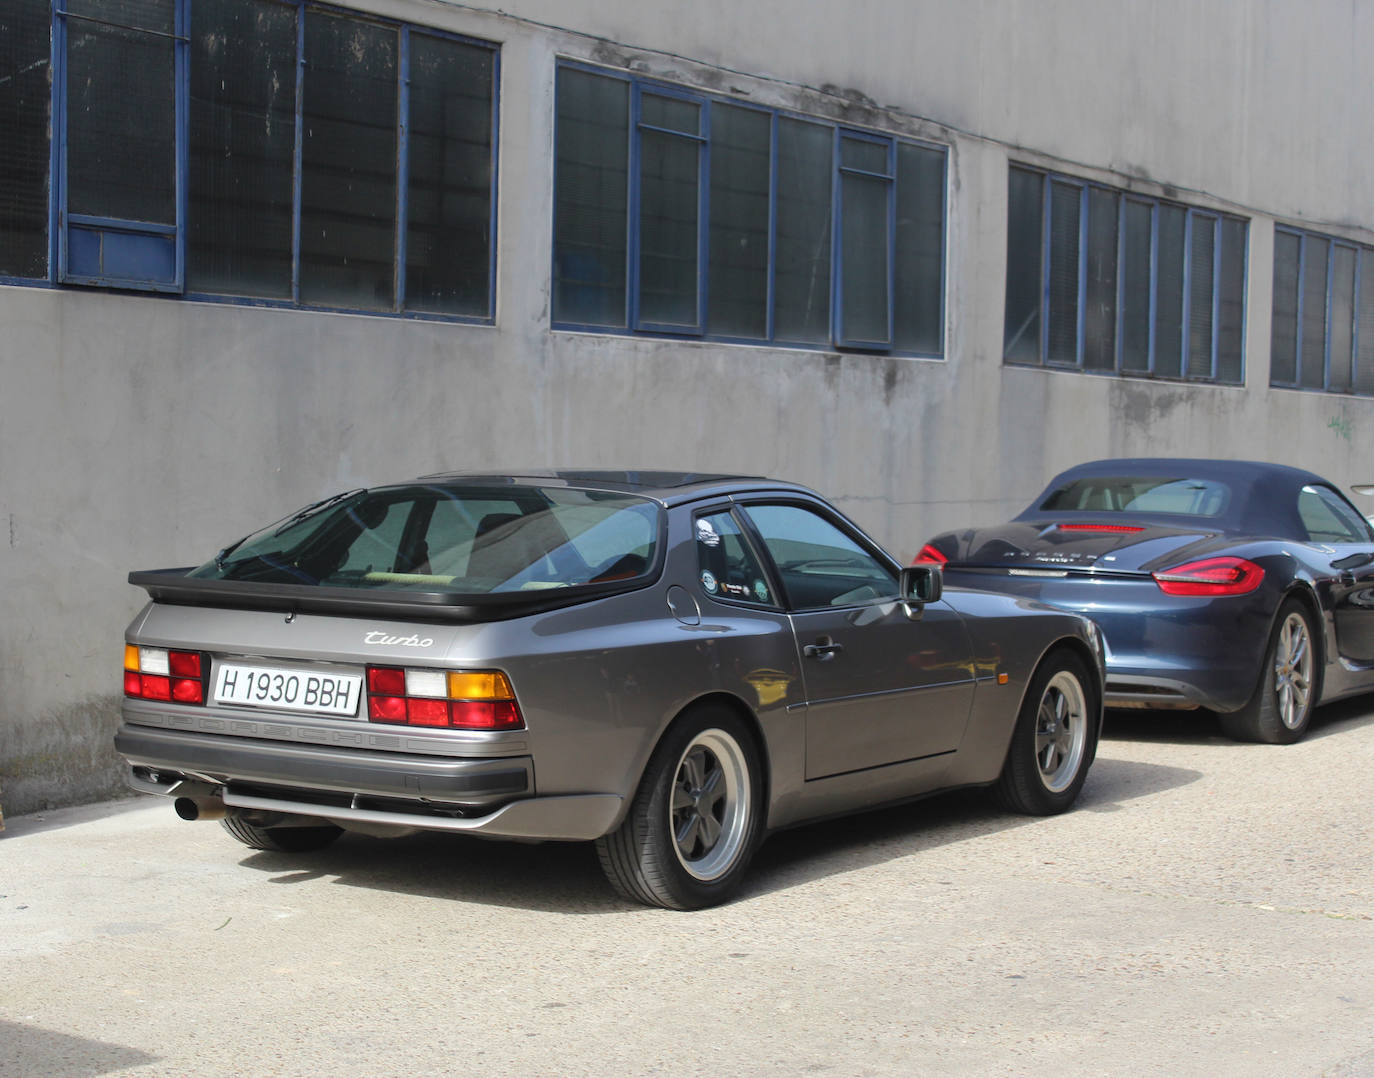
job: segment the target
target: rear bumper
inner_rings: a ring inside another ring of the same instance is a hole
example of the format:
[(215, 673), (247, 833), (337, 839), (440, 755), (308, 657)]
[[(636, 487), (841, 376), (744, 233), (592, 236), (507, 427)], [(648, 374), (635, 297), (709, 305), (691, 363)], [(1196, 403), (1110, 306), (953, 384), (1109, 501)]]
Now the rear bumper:
[(535, 798), (533, 761), (528, 757), (464, 759), (342, 749), (168, 730), (124, 722), (115, 735), (115, 748), (131, 765), (130, 785), (145, 792), (174, 795), (185, 782), (214, 785), (228, 807), (309, 816), (345, 823), (352, 821), (520, 839), (579, 840), (598, 838), (610, 830), (619, 814), (623, 798), (610, 794)]
[(946, 572), (948, 583), (1011, 594), (1091, 617), (1102, 630), (1106, 652), (1105, 704), (1111, 707), (1194, 708), (1233, 712), (1246, 704), (1257, 684), (1277, 599), (1264, 593), (1221, 599), (1166, 596), (1151, 579), (1120, 576), (1013, 577), (1001, 572), (954, 569)]

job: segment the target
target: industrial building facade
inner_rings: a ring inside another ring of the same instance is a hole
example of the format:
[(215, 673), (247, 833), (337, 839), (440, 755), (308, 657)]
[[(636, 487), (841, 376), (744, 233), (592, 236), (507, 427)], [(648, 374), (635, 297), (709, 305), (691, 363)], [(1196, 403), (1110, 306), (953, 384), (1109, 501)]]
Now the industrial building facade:
[(1374, 15), (1348, 3), (1039, 2), (670, 5), (512, 0), (499, 7), (431, 0), (8, 0), (0, 14), (0, 504), (8, 547), (0, 564), (0, 803), (13, 814), (119, 791), (112, 748), (122, 627), (142, 603), (127, 570), (196, 563), (250, 528), (334, 490), (437, 471), (551, 465), (698, 469), (773, 475), (815, 485), (906, 558), (934, 531), (1015, 513), (1053, 472), (1085, 458), (1146, 453), (1260, 458), (1303, 465), (1344, 484), (1374, 481), (1374, 179), (1371, 113), (1358, 59), (1374, 44)]

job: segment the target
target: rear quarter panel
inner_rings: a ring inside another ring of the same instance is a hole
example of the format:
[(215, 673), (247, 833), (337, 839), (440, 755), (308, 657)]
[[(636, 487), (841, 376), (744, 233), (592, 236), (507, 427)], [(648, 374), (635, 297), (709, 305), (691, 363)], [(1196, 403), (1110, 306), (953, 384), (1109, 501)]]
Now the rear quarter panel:
[[(1102, 697), (1102, 666), (1094, 641), (1094, 628), (1081, 617), (1046, 607), (1032, 600), (954, 586), (945, 590), (945, 598), (963, 615), (974, 651), (978, 680), (972, 712), (965, 738), (950, 774), (950, 786), (993, 782), (1001, 772), (1010, 740), (1029, 683), (1043, 658), (1058, 645), (1070, 647), (1083, 657), (1094, 679), (1099, 703)], [(1007, 684), (998, 684), (998, 674), (1007, 674)]]

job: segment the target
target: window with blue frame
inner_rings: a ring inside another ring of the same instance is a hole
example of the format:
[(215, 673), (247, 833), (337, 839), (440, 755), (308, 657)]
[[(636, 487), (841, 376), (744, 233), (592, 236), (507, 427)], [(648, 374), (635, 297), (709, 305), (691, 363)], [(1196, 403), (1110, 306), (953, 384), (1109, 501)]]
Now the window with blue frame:
[(1326, 235), (1280, 226), (1275, 231), (1270, 383), (1277, 387), (1317, 389), (1329, 392), (1374, 395), (1374, 249)]
[[(0, 167), (0, 276), (342, 309), (411, 312), (487, 320), (492, 316), (497, 48), (484, 42), (302, 0), (8, 0), (0, 16), (0, 115), (9, 138)], [(49, 79), (49, 56), (56, 59), (56, 78)]]
[(1243, 219), (1013, 165), (1009, 173), (1004, 359), (1010, 364), (1231, 384), (1243, 383), (1243, 340), (1247, 226)]
[(295, 0), (195, 0), (191, 17), (189, 179), (187, 290), (199, 294), (255, 297), (329, 308), (418, 312), (489, 320), (492, 310), (496, 48), (491, 45)]
[(179, 291), (183, 280), (181, 230), (185, 216), (178, 181), (178, 154), (184, 117), (183, 97), (179, 91), (185, 72), (185, 7), (176, 0), (57, 0), (58, 30), (64, 77), (58, 96), (63, 127), (59, 161), (61, 181), (59, 280), (68, 283)]
[(49, 207), (51, 0), (6, 0), (0, 8), (0, 131), (4, 131), (4, 143), (0, 155), (0, 277), (40, 279), (48, 277), (49, 249)]
[(553, 322), (560, 327), (939, 356), (943, 350), (943, 317), (946, 150), (938, 147), (760, 108), (649, 81), (566, 64), (558, 67), (553, 287)]

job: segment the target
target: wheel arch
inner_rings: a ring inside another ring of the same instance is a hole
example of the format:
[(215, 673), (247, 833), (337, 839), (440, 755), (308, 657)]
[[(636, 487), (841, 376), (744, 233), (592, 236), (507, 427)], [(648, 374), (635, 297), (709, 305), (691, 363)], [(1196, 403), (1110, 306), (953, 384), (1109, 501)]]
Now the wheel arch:
[(771, 801), (772, 775), (772, 764), (762, 724), (757, 714), (741, 697), (724, 690), (714, 690), (693, 698), (682, 705), (660, 728), (638, 762), (629, 796), (625, 798), (611, 830), (619, 827), (626, 815), (655, 753), (673, 729), (689, 715), (699, 709), (719, 706), (728, 709), (743, 723), (751, 738), (758, 763), (761, 785), (758, 801), (764, 820), (768, 818)]
[(1087, 642), (1077, 635), (1066, 635), (1057, 638), (1047, 644), (1036, 660), (1030, 671), (1023, 694), (1029, 690), (1029, 685), (1035, 674), (1050, 656), (1063, 649), (1072, 652), (1082, 659), (1090, 673), (1100, 709), (1105, 694), (1105, 678), (1098, 656)]
[(1105, 721), (1105, 676), (1098, 656), (1088, 642), (1076, 634), (1060, 636), (1047, 644), (1028, 673), (1018, 708), (1018, 715), (1038, 672), (1050, 657), (1060, 651), (1068, 651), (1082, 660), (1092, 679), (1096, 705), (1096, 727), (1088, 763), (1094, 759)]

